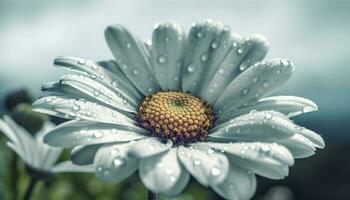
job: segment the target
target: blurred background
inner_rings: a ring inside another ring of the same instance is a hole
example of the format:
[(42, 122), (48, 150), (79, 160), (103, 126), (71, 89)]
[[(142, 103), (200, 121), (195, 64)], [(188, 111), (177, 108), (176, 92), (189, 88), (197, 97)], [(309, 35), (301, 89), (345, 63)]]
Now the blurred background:
[[(280, 94), (302, 96), (312, 100), (318, 104), (320, 111), (295, 118), (296, 122), (321, 134), (326, 141), (326, 149), (318, 151), (313, 157), (300, 160), (291, 168), (289, 177), (282, 181), (275, 181), (259, 178), (258, 189), (254, 199), (274, 199), (278, 200), (301, 199), (350, 199), (350, 133), (349, 129), (350, 115), (350, 55), (350, 25), (350, 1), (330, 0), (313, 0), (309, 1), (295, 0), (285, 1), (273, 0), (226, 0), (142, 0), (107, 1), (79, 0), (71, 1), (67, 0), (55, 1), (41, 0), (0, 0), (0, 102), (2, 106), (6, 95), (19, 88), (26, 88), (35, 99), (41, 95), (40, 88), (42, 83), (57, 80), (64, 72), (52, 66), (53, 58), (62, 55), (69, 55), (96, 60), (104, 60), (113, 58), (104, 40), (104, 28), (108, 25), (116, 23), (125, 25), (134, 33), (145, 40), (150, 38), (155, 23), (173, 21), (183, 24), (187, 31), (193, 22), (201, 22), (209, 18), (220, 21), (230, 26), (233, 31), (245, 36), (255, 33), (260, 33), (266, 36), (270, 43), (270, 50), (267, 57), (284, 57), (293, 61), (296, 66), (296, 72), (289, 82), (274, 94)], [(118, 185), (101, 183), (92, 175), (67, 174), (57, 178), (44, 193), (38, 186), (34, 197), (40, 199), (47, 195), (54, 199), (144, 199), (146, 192), (136, 177), (126, 183)], [(5, 144), (1, 146), (0, 199), (15, 199), (11, 191), (7, 162), (10, 159)], [(191, 185), (179, 199), (220, 199), (216, 194), (192, 181)], [(25, 186), (27, 181), (26, 176), (19, 174), (21, 185)], [(0, 109), (1, 114), (8, 112), (3, 105)], [(1, 145), (5, 142), (7, 138), (1, 137)], [(18, 162), (19, 171), (24, 167)], [(19, 197), (22, 191), (20, 186)]]

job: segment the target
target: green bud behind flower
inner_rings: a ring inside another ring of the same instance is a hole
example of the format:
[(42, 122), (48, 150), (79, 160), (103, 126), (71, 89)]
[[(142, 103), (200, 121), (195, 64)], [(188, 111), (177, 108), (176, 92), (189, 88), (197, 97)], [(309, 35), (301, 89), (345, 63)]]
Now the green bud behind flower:
[(16, 122), (17, 123), (23, 127), (30, 133), (34, 135), (36, 133), (40, 130), (41, 130), (44, 124), (48, 119), (48, 116), (45, 115), (37, 112), (33, 112), (31, 104), (26, 103), (22, 103), (18, 105), (11, 111), (11, 116)]

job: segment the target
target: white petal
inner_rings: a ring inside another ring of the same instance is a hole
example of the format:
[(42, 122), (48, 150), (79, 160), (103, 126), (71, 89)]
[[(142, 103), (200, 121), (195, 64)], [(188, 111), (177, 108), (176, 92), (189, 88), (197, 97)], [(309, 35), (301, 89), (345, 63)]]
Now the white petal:
[(70, 121), (62, 124), (57, 127), (48, 133), (45, 137), (45, 142), (53, 146), (68, 147), (72, 147), (80, 145), (99, 144), (104, 143), (119, 142), (123, 142), (135, 140), (140, 139), (145, 137), (145, 135), (141, 134), (146, 132), (145, 130), (137, 127), (134, 128), (125, 126), (121, 126), (109, 124), (96, 123), (87, 121)]
[(16, 139), (13, 141), (11, 140), (12, 142), (18, 151), (18, 152), (21, 151), (24, 157), (24, 161), (28, 164), (34, 164), (33, 155), (35, 155), (36, 154), (32, 152), (36, 152), (36, 143), (34, 139), (25, 129), (14, 122), (10, 117), (6, 116), (3, 117), (4, 123), (1, 125), (4, 127), (8, 126), (7, 127), (6, 129), (3, 129), (4, 133), (5, 134), (11, 139)]
[(283, 59), (270, 59), (265, 61), (260, 62), (249, 68), (241, 74), (228, 85), (216, 101), (214, 106), (215, 110), (222, 111), (248, 105), (254, 103), (259, 99), (266, 96), (280, 86), (290, 78), (294, 70), (294, 65), (290, 61)]
[(251, 199), (254, 194), (256, 190), (256, 186), (257, 186), (255, 174), (238, 166), (234, 163), (230, 163), (230, 170), (228, 175), (225, 181), (221, 184), (213, 187), (214, 191), (216, 192), (222, 197), (226, 199), (235, 200), (246, 200)]
[(181, 145), (178, 149), (178, 156), (181, 162), (190, 173), (194, 177), (204, 186), (211, 186), (221, 184), (225, 180), (229, 170), (229, 162), (226, 156), (221, 153), (216, 152), (211, 148), (206, 146), (200, 144), (194, 144), (188, 148)]
[[(213, 40), (211, 44), (210, 57), (205, 72), (201, 78), (201, 82), (199, 88), (198, 95), (204, 99), (208, 100), (213, 99), (217, 99), (212, 96), (213, 91), (212, 86), (210, 92), (208, 91), (210, 86), (214, 85), (211, 80), (217, 73), (218, 69), (221, 65), (227, 58), (230, 54), (229, 53), (233, 47), (232, 44), (237, 43), (241, 40), (241, 36), (235, 33), (231, 33), (228, 27), (229, 26), (225, 26), (222, 32), (218, 32), (217, 36)], [(215, 84), (215, 90), (218, 86), (218, 84)], [(215, 94), (219, 94), (216, 91)], [(208, 96), (208, 92), (210, 95)]]
[(91, 96), (87, 95), (76, 89), (68, 85), (61, 84), (60, 82), (48, 82), (44, 84), (43, 84), (41, 88), (42, 91), (50, 95), (51, 96), (62, 96), (80, 99), (85, 99), (89, 101), (95, 101), (95, 99)]
[(324, 148), (325, 147), (325, 143), (322, 137), (318, 134), (310, 130), (300, 126), (295, 126), (297, 133), (303, 136), (309, 140), (313, 143), (314, 143), (316, 147), (320, 148)]
[(214, 103), (215, 101), (226, 87), (241, 73), (246, 70), (257, 62), (262, 60), (265, 56), (268, 50), (268, 42), (263, 36), (259, 35), (254, 35), (249, 38), (242, 40), (239, 35), (233, 35), (233, 42), (229, 44), (230, 50), (218, 67), (215, 74), (207, 79), (205, 85), (200, 96), (205, 99), (210, 103)]
[(181, 68), (184, 46), (186, 40), (186, 36), (183, 30), (180, 25), (168, 23), (159, 25), (154, 29), (152, 39), (152, 63), (154, 67), (156, 77), (162, 90), (168, 90), (179, 91), (180, 87), (181, 73)]
[(257, 102), (255, 104), (240, 108), (232, 110), (225, 110), (219, 117), (218, 122), (222, 122), (250, 112), (252, 110), (262, 111), (263, 110), (274, 110), (280, 112), (284, 114), (288, 117), (293, 117), (305, 113), (315, 111), (318, 109), (317, 105), (313, 102), (307, 99), (301, 97), (291, 96), (271, 96), (273, 97), (268, 97), (261, 99)]
[(169, 190), (162, 193), (164, 195), (168, 197), (173, 197), (179, 195), (184, 190), (187, 185), (189, 181), (190, 177), (189, 173), (185, 170), (182, 170), (181, 175), (179, 179), (175, 185)]
[(209, 146), (222, 151), (227, 155), (231, 162), (236, 164), (246, 169), (265, 177), (273, 179), (280, 179), (285, 177), (288, 173), (288, 166), (294, 165), (294, 160), (292, 155), (287, 148), (284, 147), (275, 143), (268, 143), (253, 142), (249, 143), (230, 143), (226, 144), (222, 143), (205, 143)]
[(47, 114), (69, 119), (83, 119), (87, 120), (100, 122), (105, 123), (109, 123), (122, 125), (133, 126), (136, 122), (122, 114), (116, 111), (93, 102), (87, 101), (83, 99), (76, 100), (65, 97), (55, 96), (46, 96), (48, 97), (43, 97), (37, 100), (33, 103), (33, 110)]
[(96, 100), (101, 104), (105, 104), (114, 108), (124, 111), (133, 113), (136, 112), (137, 102), (132, 98), (127, 96), (124, 92), (120, 91), (115, 91), (98, 82), (83, 75), (72, 74), (68, 74), (60, 78), (60, 83), (68, 85), (78, 90), (87, 95), (92, 97)]
[(130, 148), (128, 153), (129, 155), (140, 159), (166, 152), (167, 151), (173, 146), (173, 144), (170, 140), (166, 141), (166, 143), (155, 137), (147, 137), (147, 138), (139, 140), (132, 144)]
[(314, 144), (309, 140), (303, 136), (299, 134), (296, 134), (291, 137), (284, 140), (277, 140), (276, 143), (280, 144), (286, 147), (292, 154), (294, 158), (305, 158), (313, 155), (314, 154), (315, 154), (316, 149)]
[(94, 166), (96, 173), (97, 177), (105, 181), (119, 182), (123, 180), (131, 175), (137, 170), (138, 164), (137, 159), (128, 156), (127, 153), (131, 143), (123, 143), (121, 144), (106, 144), (101, 147), (96, 154), (94, 161)]
[(113, 26), (109, 26), (105, 31), (105, 37), (109, 47), (112, 53), (115, 57), (117, 62), (121, 67), (121, 69), (124, 73), (131, 81), (143, 94), (148, 95), (154, 92), (159, 90), (159, 86), (154, 76), (153, 70), (144, 48), (144, 44), (142, 43), (130, 33), (123, 27), (119, 25), (115, 25)]
[(222, 31), (222, 25), (217, 23), (209, 22), (199, 24), (195, 24), (189, 32), (184, 59), (182, 73), (183, 71), (182, 84), (182, 90), (186, 92), (190, 92), (195, 95), (197, 91), (200, 86), (200, 82), (202, 77), (205, 73), (205, 69), (207, 69), (208, 62), (211, 58), (211, 54), (210, 54), (212, 42), (218, 37)]
[(248, 114), (242, 115), (233, 119), (228, 122), (219, 125), (212, 129), (208, 137), (223, 139), (234, 140), (240, 140), (257, 139), (255, 140), (270, 138), (282, 139), (290, 137), (295, 134), (296, 130), (295, 126), (292, 121), (291, 121), (282, 114), (274, 111), (262, 111), (258, 112), (251, 112)]
[(102, 145), (103, 144), (97, 144), (95, 145), (90, 145), (82, 146), (78, 146), (72, 149), (70, 158), (73, 163), (79, 165), (86, 165), (93, 164), (93, 161), (96, 154), (98, 150)]
[(51, 171), (55, 173), (70, 172), (83, 172), (85, 173), (94, 172), (94, 169), (92, 165), (80, 166), (74, 164), (70, 161), (64, 161), (66, 162), (62, 162), (53, 167)]
[(129, 99), (133, 99), (141, 100), (142, 95), (121, 72), (118, 65), (112, 61), (110, 62), (102, 62), (102, 64), (109, 66), (113, 65), (114, 69), (110, 70), (112, 67), (107, 68), (99, 65), (101, 63), (96, 63), (90, 60), (86, 60), (81, 58), (64, 56), (62, 56), (55, 59), (54, 64), (58, 66), (63, 67), (71, 71), (77, 72), (80, 74), (86, 75), (98, 82), (104, 85), (115, 92), (124, 95), (123, 98)]
[(143, 183), (146, 187), (148, 189), (155, 193), (161, 193), (169, 191), (177, 186), (178, 181), (179, 181), (182, 174), (183, 168), (180, 164), (177, 155), (177, 149), (173, 148), (166, 153), (157, 155), (147, 158), (140, 160), (140, 165), (139, 169), (140, 177)]

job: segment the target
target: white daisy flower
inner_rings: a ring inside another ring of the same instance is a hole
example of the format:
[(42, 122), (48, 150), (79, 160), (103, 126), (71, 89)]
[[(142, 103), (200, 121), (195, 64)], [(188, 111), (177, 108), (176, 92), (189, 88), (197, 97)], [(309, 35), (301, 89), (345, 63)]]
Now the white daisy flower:
[(67, 161), (55, 164), (59, 157), (62, 151), (62, 148), (52, 147), (48, 145), (43, 142), (43, 137), (46, 133), (54, 128), (53, 124), (49, 122), (45, 122), (43, 127), (34, 137), (29, 133), (22, 127), (20, 126), (8, 116), (4, 116), (2, 121), (0, 118), (0, 131), (8, 137), (10, 141), (7, 142), (7, 145), (24, 161), (27, 170), (31, 176), (35, 176), (34, 179), (42, 179), (44, 180), (51, 177), (54, 173), (63, 172), (83, 172), (81, 171), (92, 172), (91, 167), (85, 166), (80, 166), (74, 165), (71, 161)]
[(97, 175), (101, 180), (118, 182), (128, 177), (137, 170), (143, 183), (150, 191), (172, 197), (182, 192), (188, 182), (190, 175), (203, 185), (211, 188), (224, 198), (231, 199), (248, 199), (252, 197), (256, 188), (255, 174), (272, 179), (281, 179), (287, 176), (289, 167), (293, 165), (295, 158), (303, 158), (314, 154), (316, 148), (324, 148), (324, 141), (319, 135), (307, 129), (295, 125), (289, 118), (303, 113), (317, 110), (316, 104), (304, 98), (291, 96), (265, 97), (289, 79), (295, 68), (289, 60), (276, 58), (263, 60), (268, 50), (268, 43), (262, 35), (253, 35), (245, 39), (233, 32), (226, 26), (209, 20), (204, 23), (195, 23), (187, 35), (180, 25), (172, 23), (157, 24), (153, 32), (152, 41), (145, 44), (122, 26), (118, 25), (110, 26), (105, 31), (106, 40), (115, 58), (113, 61), (99, 63), (74, 57), (58, 57), (53, 63), (73, 72), (62, 77), (59, 82), (45, 84), (42, 90), (52, 94), (35, 101), (34, 106), (37, 111), (73, 120), (62, 124), (45, 136), (45, 140), (49, 145), (72, 148), (72, 163), (83, 165), (93, 164)]

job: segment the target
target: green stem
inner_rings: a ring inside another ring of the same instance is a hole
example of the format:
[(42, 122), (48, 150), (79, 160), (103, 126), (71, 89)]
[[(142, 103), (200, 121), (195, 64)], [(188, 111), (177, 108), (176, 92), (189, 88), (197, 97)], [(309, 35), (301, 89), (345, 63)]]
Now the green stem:
[(152, 192), (153, 191), (148, 190), (148, 200), (157, 200), (157, 194)]
[(37, 183), (37, 179), (36, 179), (32, 177), (31, 176), (30, 182), (27, 188), (25, 195), (23, 199), (26, 200), (30, 200), (36, 184)]

